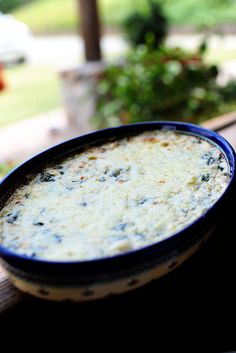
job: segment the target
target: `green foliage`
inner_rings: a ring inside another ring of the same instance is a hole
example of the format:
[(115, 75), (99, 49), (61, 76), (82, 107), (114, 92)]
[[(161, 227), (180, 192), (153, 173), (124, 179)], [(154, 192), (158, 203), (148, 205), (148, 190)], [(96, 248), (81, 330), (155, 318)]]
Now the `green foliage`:
[(219, 88), (219, 92), (223, 97), (225, 102), (230, 102), (235, 101), (236, 97), (236, 81), (230, 81), (226, 86), (222, 87)]
[(142, 45), (132, 50), (122, 65), (115, 65), (108, 67), (103, 78), (99, 83), (97, 89), (97, 115), (92, 119), (97, 127), (102, 127), (148, 120), (181, 120), (195, 122), (199, 122), (200, 116), (217, 109), (217, 106), (221, 100), (221, 96), (217, 88), (216, 79), (218, 72), (217, 67), (204, 64), (201, 52), (202, 48), (194, 54), (190, 54), (180, 49), (171, 49), (162, 47), (158, 50), (151, 50), (148, 46)]
[(157, 48), (161, 43), (166, 35), (167, 31), (167, 21), (163, 13), (161, 8), (158, 3), (157, 3), (152, 0), (148, 0), (149, 8), (147, 13), (143, 13), (138, 11), (131, 14), (124, 22), (124, 28), (128, 39), (130, 43), (134, 46), (144, 44), (148, 41), (150, 45)]
[(0, 1), (0, 11), (4, 13), (7, 13), (21, 6), (26, 4), (27, 3), (34, 1), (32, 0), (4, 0)]

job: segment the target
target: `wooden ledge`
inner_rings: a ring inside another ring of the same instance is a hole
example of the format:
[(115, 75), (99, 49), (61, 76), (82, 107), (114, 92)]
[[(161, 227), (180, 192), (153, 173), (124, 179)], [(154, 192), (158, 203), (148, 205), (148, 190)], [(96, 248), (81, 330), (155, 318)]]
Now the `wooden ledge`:
[(234, 111), (220, 116), (215, 118), (210, 119), (202, 123), (201, 125), (204, 127), (218, 132), (219, 131), (229, 127), (235, 124), (236, 124), (236, 111)]

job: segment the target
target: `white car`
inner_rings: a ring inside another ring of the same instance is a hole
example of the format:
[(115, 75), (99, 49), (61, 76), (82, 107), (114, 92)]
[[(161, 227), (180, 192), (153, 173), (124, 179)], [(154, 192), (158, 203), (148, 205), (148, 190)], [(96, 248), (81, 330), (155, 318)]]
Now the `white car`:
[(0, 13), (0, 62), (5, 64), (17, 62), (24, 62), (27, 60), (31, 38), (31, 33), (27, 25), (15, 19), (13, 16)]

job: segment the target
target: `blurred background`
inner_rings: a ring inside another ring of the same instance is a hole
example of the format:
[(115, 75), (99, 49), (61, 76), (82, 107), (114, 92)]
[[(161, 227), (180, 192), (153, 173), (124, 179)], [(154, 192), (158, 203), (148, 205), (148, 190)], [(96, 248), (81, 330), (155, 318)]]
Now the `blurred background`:
[(179, 120), (202, 124), (210, 119), (220, 116), (220, 121), (236, 123), (236, 0), (48, 0), (1, 0), (0, 5), (0, 174), (2, 176), (20, 162), (41, 150), (61, 141), (94, 129), (147, 120)]

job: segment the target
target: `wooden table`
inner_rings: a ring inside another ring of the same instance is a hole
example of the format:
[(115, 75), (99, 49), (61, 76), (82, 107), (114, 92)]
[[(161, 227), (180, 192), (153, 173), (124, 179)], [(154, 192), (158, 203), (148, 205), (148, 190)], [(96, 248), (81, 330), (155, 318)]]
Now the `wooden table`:
[[(48, 339), (53, 349), (60, 348), (62, 343), (66, 343), (68, 352), (71, 347), (86, 347), (86, 351), (98, 350), (111, 352), (129, 347), (135, 350), (144, 347), (145, 351), (166, 352), (176, 351), (187, 352), (224, 352), (236, 349), (236, 250), (235, 211), (232, 207), (227, 217), (204, 247), (183, 265), (168, 275), (142, 288), (124, 295), (94, 302), (79, 304), (46, 302), (20, 293), (10, 285), (4, 273), (0, 270), (0, 309), (3, 313), (0, 317), (0, 334), (5, 335), (9, 334), (20, 339), (26, 335), (30, 335), (37, 343), (37, 347), (45, 350), (45, 340)], [(231, 114), (203, 124), (217, 130), (230, 141), (236, 149), (236, 115)]]

